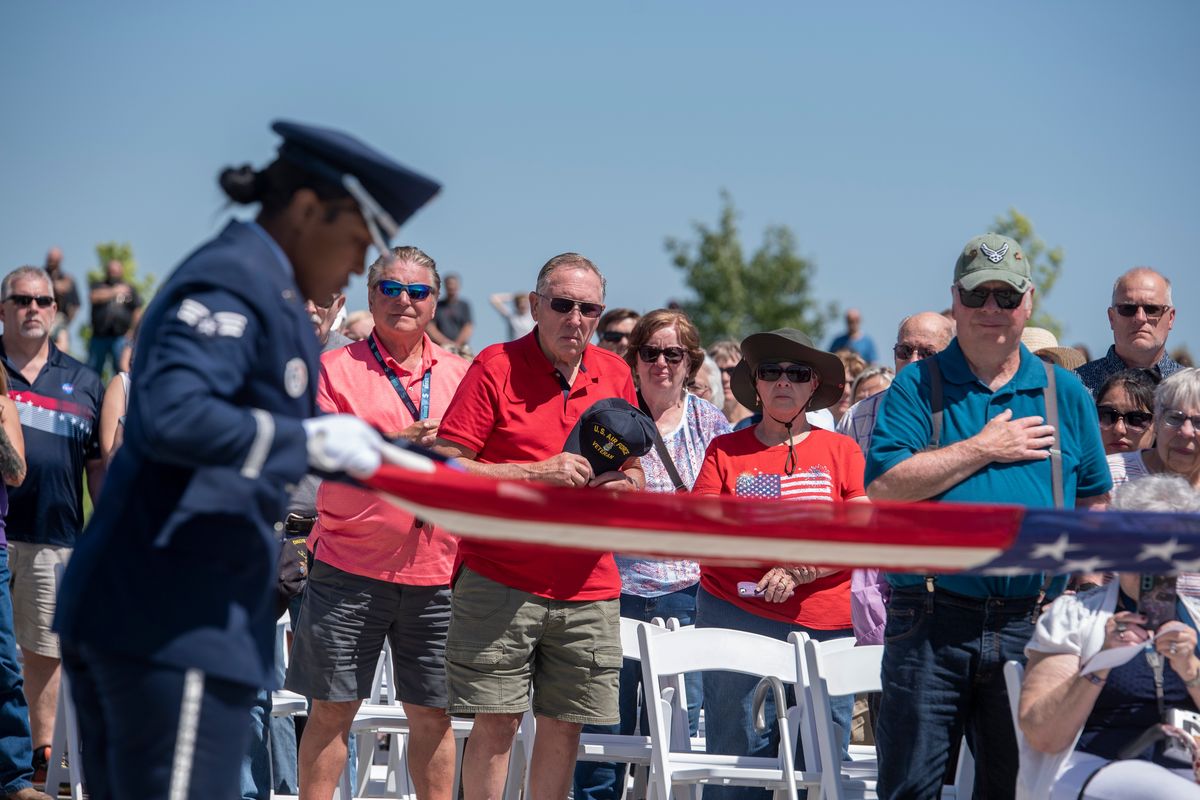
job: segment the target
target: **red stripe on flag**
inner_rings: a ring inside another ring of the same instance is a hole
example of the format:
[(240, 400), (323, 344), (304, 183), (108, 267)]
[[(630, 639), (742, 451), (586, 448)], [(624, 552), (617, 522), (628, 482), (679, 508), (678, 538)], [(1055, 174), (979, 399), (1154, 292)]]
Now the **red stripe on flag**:
[(420, 473), (385, 464), (367, 483), (419, 515), (461, 536), (584, 550), (692, 558), (712, 563), (811, 563), (834, 567), (874, 566), (913, 572), (963, 570), (988, 562), (1015, 541), (1024, 511), (1016, 506), (949, 504), (853, 504), (799, 503), (739, 498), (564, 488), (529, 482), (497, 481), (438, 465), (433, 473)]

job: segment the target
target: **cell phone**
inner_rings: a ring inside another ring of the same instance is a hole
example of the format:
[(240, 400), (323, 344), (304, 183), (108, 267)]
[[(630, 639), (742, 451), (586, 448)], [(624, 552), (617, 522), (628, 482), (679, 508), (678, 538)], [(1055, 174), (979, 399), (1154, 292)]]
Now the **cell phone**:
[(1140, 592), (1137, 609), (1147, 620), (1144, 626), (1147, 630), (1156, 631), (1163, 623), (1176, 619), (1177, 594), (1176, 589), (1176, 576), (1148, 575), (1143, 574), (1140, 579)]
[(765, 594), (765, 590), (758, 590), (756, 582), (742, 581), (737, 584), (738, 595), (741, 597), (760, 597)]

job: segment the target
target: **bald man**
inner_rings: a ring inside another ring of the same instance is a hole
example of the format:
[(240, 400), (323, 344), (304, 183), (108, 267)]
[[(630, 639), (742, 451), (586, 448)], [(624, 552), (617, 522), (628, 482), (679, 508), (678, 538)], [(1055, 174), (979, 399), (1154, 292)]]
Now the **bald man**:
[(861, 330), (861, 312), (856, 308), (851, 308), (846, 311), (845, 318), (847, 330), (833, 339), (829, 348), (832, 353), (842, 349), (854, 351), (863, 358), (869, 365), (876, 363), (877, 358), (875, 346), (872, 339)]
[[(954, 321), (936, 312), (921, 312), (902, 319), (898, 330), (896, 342), (893, 348), (896, 374), (907, 365), (933, 355), (946, 348), (955, 334)], [(850, 436), (858, 442), (864, 454), (869, 450), (878, 405), (886, 394), (885, 390), (854, 404), (837, 424), (837, 432)]]
[(1120, 276), (1114, 284), (1111, 304), (1107, 311), (1114, 342), (1103, 357), (1083, 365), (1075, 372), (1093, 395), (1110, 375), (1129, 368), (1153, 369), (1164, 379), (1182, 367), (1166, 354), (1166, 341), (1175, 319), (1170, 280), (1149, 267), (1134, 267)]

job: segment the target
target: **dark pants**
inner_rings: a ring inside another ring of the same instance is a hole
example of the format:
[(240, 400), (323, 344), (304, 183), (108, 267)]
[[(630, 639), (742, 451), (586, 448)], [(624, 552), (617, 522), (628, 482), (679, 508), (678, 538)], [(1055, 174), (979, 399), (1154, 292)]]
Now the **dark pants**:
[(30, 727), (27, 702), (23, 690), (23, 680), (13, 630), (13, 610), (9, 585), (11, 577), (8, 565), (8, 550), (0, 547), (0, 794), (8, 795), (30, 786), (33, 772), (31, 765), (32, 752)]
[(239, 769), (249, 741), (249, 715), (257, 690), (248, 685), (207, 677), (200, 672), (155, 664), (140, 658), (99, 651), (89, 647), (75, 648), (63, 643), (63, 659), (70, 681), (80, 729), (85, 781), (91, 800), (167, 800), (173, 783), (188, 787), (180, 796), (192, 800), (218, 800), (239, 797)]
[[(676, 618), (681, 626), (692, 625), (695, 621), (697, 584), (676, 592), (649, 598), (623, 593), (620, 598), (621, 616), (646, 622), (658, 617), (665, 619)], [(638, 704), (638, 696), (642, 681), (641, 662), (625, 658), (620, 675), (619, 705), (620, 723), (612, 726), (586, 725), (583, 730), (587, 733), (605, 733), (631, 735), (635, 732), (640, 717), (643, 735), (649, 735), (649, 726), (645, 709)], [(581, 762), (577, 763), (574, 775), (574, 797), (578, 800), (611, 800), (620, 796), (626, 780), (627, 765), (607, 762)], [(690, 674), (685, 676), (690, 731), (693, 735), (697, 734), (703, 695), (703, 683), (701, 674)]]
[[(713, 754), (773, 757), (779, 750), (778, 726), (771, 724), (766, 734), (755, 731), (752, 709), (753, 692), (760, 679), (754, 676), (724, 671), (704, 672), (706, 733), (706, 751)], [(758, 616), (701, 589), (698, 595), (697, 627), (712, 627), (738, 630), (785, 641), (791, 632), (804, 632), (817, 642), (853, 637), (853, 628), (821, 630)], [(771, 794), (768, 790), (754, 787), (708, 785), (704, 790), (704, 800), (767, 800)], [(843, 758), (847, 757), (854, 700), (853, 696), (831, 697), (832, 718), (843, 730)], [(764, 706), (765, 719), (773, 722), (776, 718), (774, 697), (768, 692)], [(805, 768), (801, 744), (794, 742), (797, 768)], [(794, 691), (788, 687), (788, 703), (796, 702)]]
[(1006, 799), (1014, 796), (1018, 755), (1002, 668), (1007, 660), (1025, 661), (1023, 650), (1032, 635), (1036, 598), (968, 598), (938, 590), (931, 593), (923, 589), (894, 591), (889, 603), (882, 671), (882, 699), (876, 732), (879, 755), (879, 796), (888, 800), (938, 798), (955, 745), (965, 733), (976, 762), (975, 798)]

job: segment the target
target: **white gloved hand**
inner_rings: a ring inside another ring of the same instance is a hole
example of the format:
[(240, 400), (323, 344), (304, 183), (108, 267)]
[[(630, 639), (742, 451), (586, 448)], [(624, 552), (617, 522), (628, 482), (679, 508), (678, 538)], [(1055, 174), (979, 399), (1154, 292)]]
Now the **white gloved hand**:
[(382, 438), (376, 430), (359, 418), (348, 414), (334, 414), (305, 419), (302, 424), (307, 435), (308, 464), (312, 467), (329, 472), (345, 472), (356, 478), (370, 477), (377, 471), (381, 463), (381, 448), (384, 443)]

